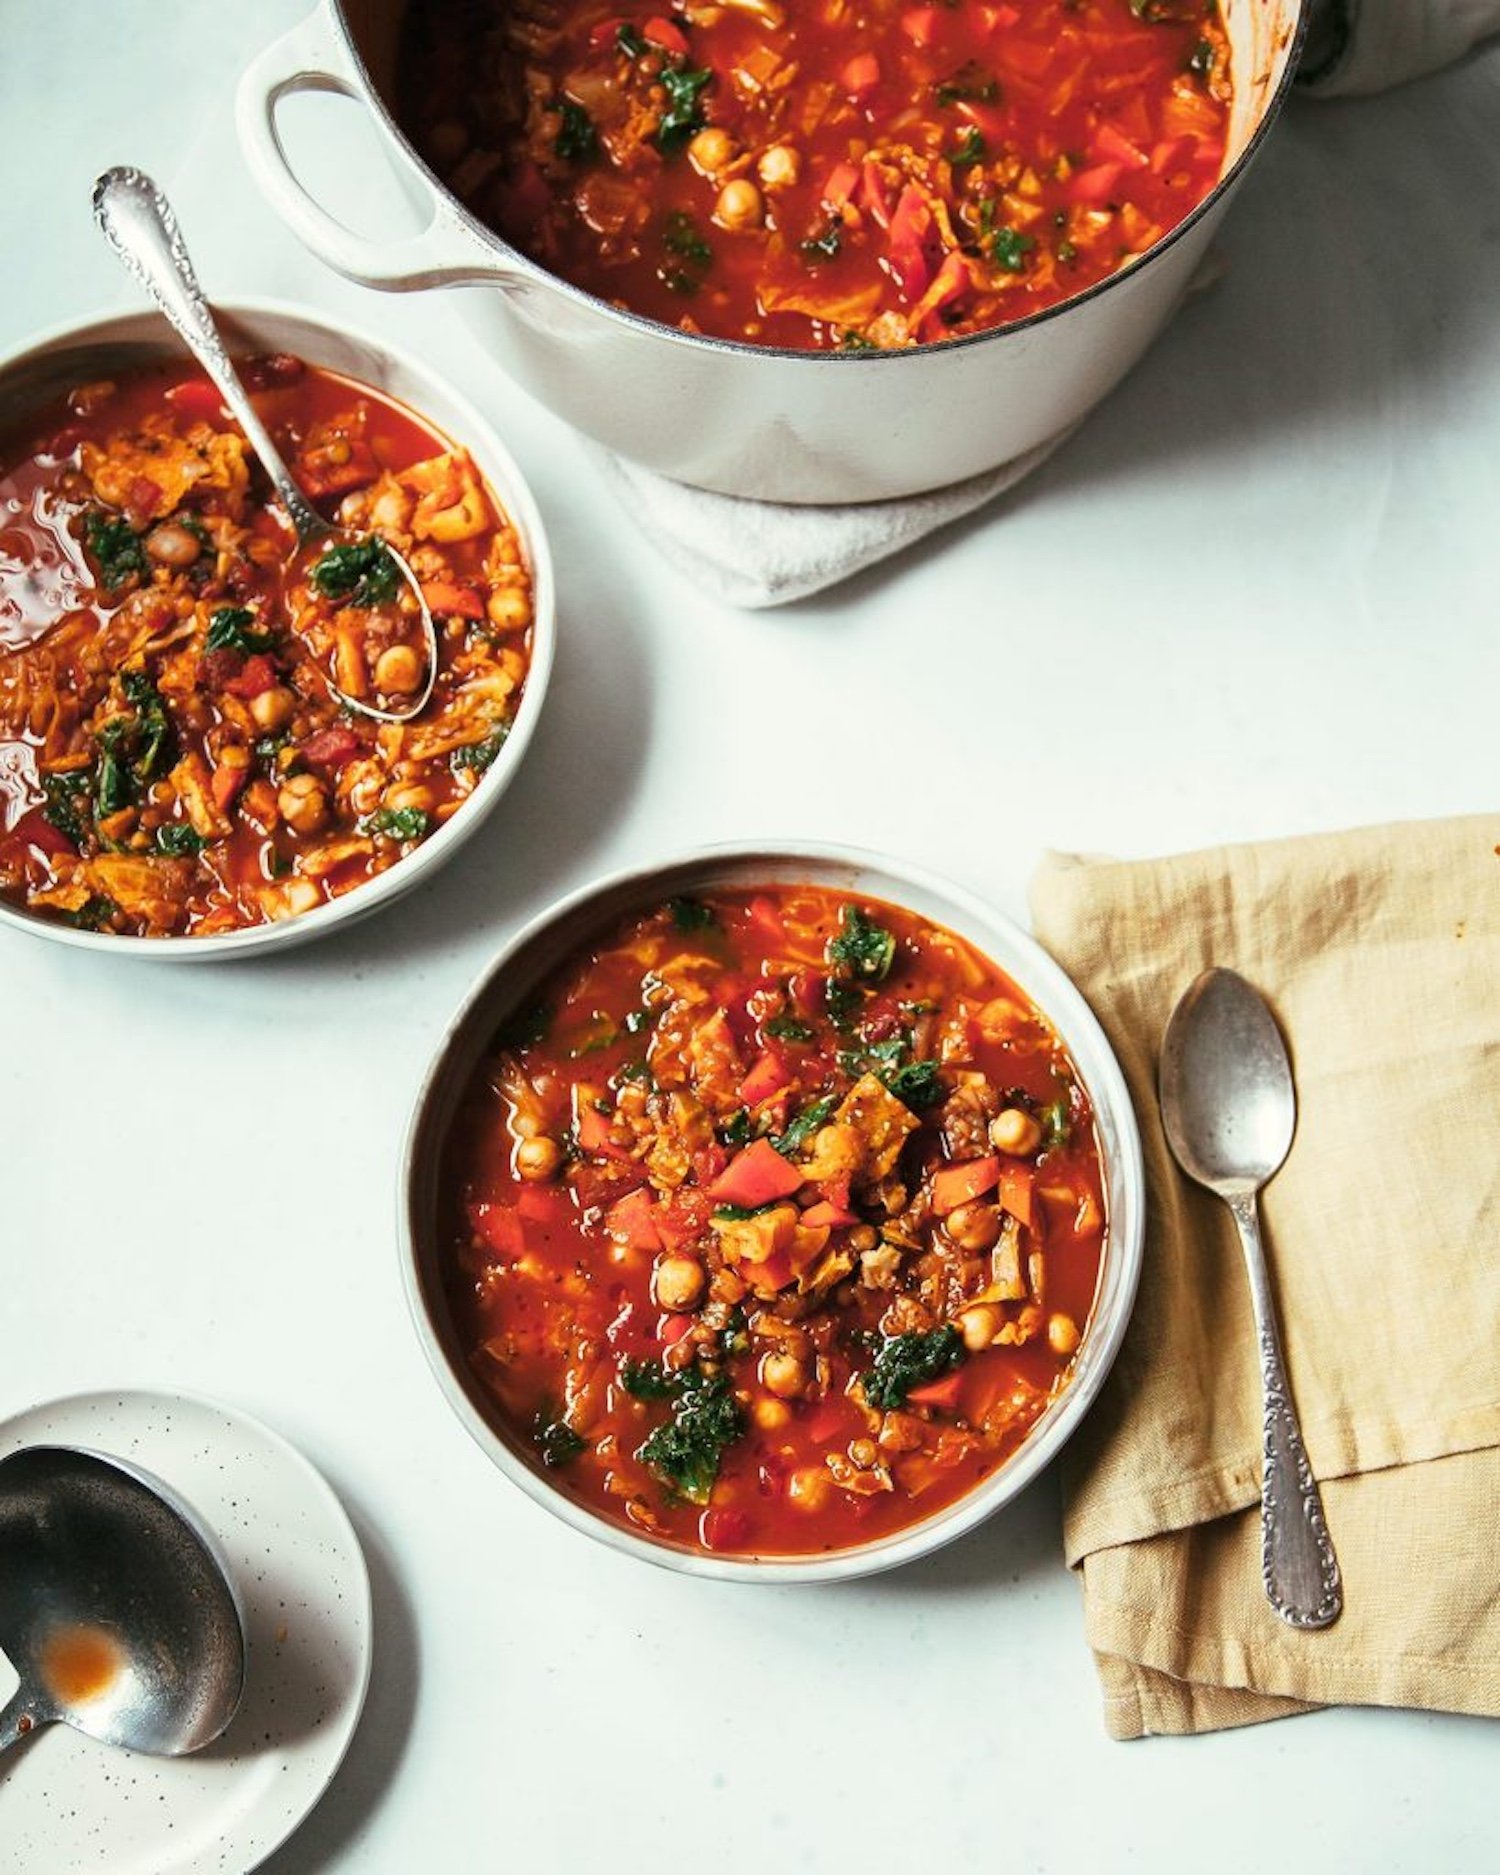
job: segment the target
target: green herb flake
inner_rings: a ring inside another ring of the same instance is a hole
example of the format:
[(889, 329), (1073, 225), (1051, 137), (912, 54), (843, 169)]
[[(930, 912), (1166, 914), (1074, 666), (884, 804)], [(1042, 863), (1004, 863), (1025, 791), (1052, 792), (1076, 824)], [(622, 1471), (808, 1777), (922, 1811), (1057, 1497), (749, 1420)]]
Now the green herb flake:
[(576, 162), (592, 161), (597, 155), (599, 148), (597, 135), (592, 121), (585, 109), (571, 100), (565, 98), (560, 105), (561, 126), (553, 144), (554, 153), (564, 160)]
[(789, 1157), (801, 1149), (828, 1121), (836, 1104), (832, 1097), (825, 1097), (802, 1109), (779, 1137), (774, 1137), (771, 1142), (777, 1151)]
[(84, 519), (84, 540), (87, 551), (96, 563), (103, 586), (108, 591), (118, 590), (132, 575), (146, 576), (149, 564), (139, 537), (122, 516), (106, 514), (102, 509), (91, 509)]
[(648, 49), (648, 44), (635, 26), (629, 22), (622, 22), (617, 29), (616, 42), (621, 51), (633, 59), (641, 57)]
[(1001, 93), (997, 79), (972, 59), (934, 87), (935, 98), (940, 105), (946, 106), (959, 102), (994, 104), (999, 102)]
[(769, 1038), (795, 1043), (810, 1043), (814, 1038), (814, 1032), (811, 1026), (791, 1015), (781, 1014), (767, 1020), (763, 1026), (763, 1033)]
[(409, 807), (399, 809), (381, 808), (364, 817), (358, 824), (358, 831), (367, 836), (384, 836), (405, 842), (419, 840), (425, 836), (431, 824), (431, 816), (424, 810)]
[(585, 1449), (585, 1442), (567, 1423), (540, 1412), (534, 1424), (533, 1436), (544, 1465), (550, 1469), (562, 1467), (576, 1459)]
[(275, 644), (275, 633), (256, 627), (255, 613), (244, 607), (224, 607), (213, 612), (205, 640), (205, 649), (210, 652), (225, 650), (238, 652), (247, 656), (269, 652)]
[(679, 64), (663, 65), (658, 81), (667, 94), (667, 105), (655, 134), (656, 145), (663, 154), (670, 155), (679, 152), (705, 123), (701, 94), (714, 75), (708, 70), (693, 70)]
[(680, 932), (691, 933), (713, 928), (718, 923), (715, 914), (709, 906), (696, 899), (678, 896), (669, 900), (668, 905), (674, 924)]
[(368, 607), (388, 603), (394, 599), (401, 583), (400, 569), (384, 543), (377, 535), (363, 540), (331, 548), (314, 563), (310, 576), (313, 584), (323, 597), (338, 604)]
[(713, 1218), (722, 1222), (742, 1222), (773, 1209), (787, 1201), (783, 1199), (774, 1199), (755, 1206), (744, 1206), (726, 1203), (718, 1205), (711, 1214)]
[(841, 932), (828, 942), (826, 954), (829, 963), (841, 968), (856, 979), (868, 982), (880, 982), (888, 975), (895, 957), (896, 941), (892, 933), (873, 922), (859, 906), (844, 907)]
[(943, 1101), (945, 1091), (940, 1078), (939, 1065), (935, 1060), (925, 1059), (908, 1063), (881, 1078), (888, 1090), (910, 1108), (917, 1111), (927, 1110)]
[(191, 858), (201, 852), (206, 842), (188, 822), (170, 822), (157, 827), (156, 844), (159, 852), (171, 858)]
[(1042, 1128), (1044, 1149), (1049, 1151), (1059, 1149), (1067, 1143), (1071, 1133), (1071, 1105), (1065, 1094), (1039, 1110), (1036, 1116)]
[(450, 766), (454, 771), (467, 770), (483, 774), (494, 764), (504, 747), (509, 735), (509, 725), (499, 723), (481, 741), (461, 746), (453, 751), (450, 757)]
[(887, 1413), (904, 1406), (910, 1390), (939, 1377), (959, 1364), (964, 1352), (959, 1331), (949, 1323), (927, 1333), (910, 1333), (883, 1339), (872, 1366), (860, 1376), (861, 1387), (871, 1408)]
[(713, 262), (713, 249), (690, 214), (682, 210), (675, 210), (668, 214), (662, 225), (661, 242), (669, 261), (661, 270), (661, 278), (670, 290), (684, 294), (694, 294), (701, 286)]
[(709, 1377), (695, 1371), (685, 1379), (683, 1389), (673, 1404), (671, 1419), (655, 1429), (635, 1453), (671, 1492), (700, 1506), (708, 1503), (725, 1448), (741, 1437), (745, 1429), (744, 1416), (724, 1375)]
[(991, 260), (1003, 271), (1018, 273), (1024, 271), (1027, 255), (1036, 245), (1035, 238), (1003, 225), (990, 236), (988, 250)]
[(651, 1401), (676, 1398), (683, 1391), (683, 1375), (668, 1373), (658, 1362), (625, 1360), (619, 1368), (619, 1381), (624, 1390), (636, 1399)]
[(55, 773), (44, 776), (42, 782), (45, 798), (42, 808), (43, 816), (50, 825), (81, 850), (86, 840), (85, 805), (90, 787), (89, 772), (76, 770), (66, 773)]
[(747, 1108), (742, 1107), (733, 1112), (718, 1128), (720, 1138), (726, 1146), (737, 1149), (750, 1143), (751, 1135), (750, 1115)]
[(841, 351), (863, 353), (876, 351), (880, 348), (855, 328), (844, 328), (839, 335), (838, 346)]
[(948, 159), (952, 170), (959, 171), (981, 163), (988, 154), (984, 136), (971, 125), (964, 133), (957, 150), (951, 153)]
[(90, 931), (97, 931), (116, 917), (120, 909), (113, 900), (103, 895), (94, 895), (74, 911), (63, 914), (64, 920), (75, 928)]

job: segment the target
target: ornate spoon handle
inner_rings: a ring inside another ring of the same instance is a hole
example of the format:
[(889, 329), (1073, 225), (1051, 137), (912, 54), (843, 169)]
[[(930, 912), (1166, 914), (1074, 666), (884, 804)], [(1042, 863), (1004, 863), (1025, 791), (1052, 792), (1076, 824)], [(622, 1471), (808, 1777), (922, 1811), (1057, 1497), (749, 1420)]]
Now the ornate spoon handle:
[(1290, 1626), (1312, 1630), (1332, 1624), (1342, 1611), (1342, 1587), (1338, 1561), (1327, 1529), (1317, 1482), (1311, 1471), (1285, 1371), (1276, 1316), (1260, 1236), (1257, 1200), (1253, 1193), (1227, 1199), (1238, 1228), (1250, 1286), (1260, 1351), (1263, 1397), (1262, 1570), (1266, 1594), (1275, 1613)]

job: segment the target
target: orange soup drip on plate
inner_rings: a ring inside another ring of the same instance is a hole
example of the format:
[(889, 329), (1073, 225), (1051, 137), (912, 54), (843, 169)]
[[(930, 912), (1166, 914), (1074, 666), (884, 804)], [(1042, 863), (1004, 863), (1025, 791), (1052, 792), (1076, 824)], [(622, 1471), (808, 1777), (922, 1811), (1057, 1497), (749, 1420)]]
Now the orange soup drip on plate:
[(1012, 1454), (1067, 1379), (1096, 1294), (1106, 1214), (1091, 1104), (1056, 1033), (1004, 973), (957, 936), (895, 906), (818, 887), (771, 887), (678, 899), (626, 922), (561, 969), (507, 1024), (463, 1103), (445, 1158), (449, 1295), (462, 1345), (507, 1437), (555, 1486), (595, 1512), (669, 1543), (743, 1557), (834, 1551), (899, 1532), (963, 1496)]
[[(302, 553), (264, 475), (208, 380), (182, 367), (149, 368), (82, 385), (0, 444), (0, 896), (37, 915), (92, 930), (143, 937), (217, 935), (299, 915), (360, 886), (397, 863), (459, 810), (504, 744), (531, 658), (531, 581), (517, 535), (469, 457), (405, 408), (364, 386), (281, 355), (244, 361), (256, 405), (308, 496), (354, 535), (353, 543)], [(439, 630), (439, 667), (431, 702), (406, 726), (382, 724), (347, 709), (337, 693), (392, 704), (420, 689), (427, 661), (398, 607), (411, 601), (383, 542), (401, 552), (419, 580)]]
[(1215, 0), (746, 0), (706, 6), (596, 0), (415, 0), (404, 39), (400, 119), (432, 167), (479, 217), (550, 272), (624, 308), (695, 333), (795, 349), (893, 349), (977, 332), (1032, 315), (1100, 281), (1142, 256), (1210, 193), (1223, 168), (1230, 89), (1229, 51)]

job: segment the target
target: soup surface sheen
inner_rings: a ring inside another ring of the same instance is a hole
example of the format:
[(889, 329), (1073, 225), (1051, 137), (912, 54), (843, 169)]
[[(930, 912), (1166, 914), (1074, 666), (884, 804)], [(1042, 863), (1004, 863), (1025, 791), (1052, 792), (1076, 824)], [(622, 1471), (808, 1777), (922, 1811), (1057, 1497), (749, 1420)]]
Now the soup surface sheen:
[(1065, 1384), (1094, 1300), (1105, 1222), (1100, 1160), (1090, 1103), (1055, 1032), (1005, 975), (956, 936), (892, 905), (814, 887), (775, 887), (680, 898), (626, 922), (562, 968), (501, 1034), (464, 1100), (444, 1162), (449, 1300), (462, 1347), (511, 1441), (562, 1490), (596, 1512), (670, 1543), (747, 1557), (838, 1550), (893, 1533), (940, 1510), (999, 1466)]
[[(503, 746), (530, 663), (532, 584), (518, 538), (470, 459), (408, 410), (360, 385), (281, 354), (243, 362), (257, 407), (307, 495), (354, 533), (353, 546), (302, 550), (248, 446), (207, 378), (173, 365), (83, 384), (0, 446), (0, 895), (40, 916), (107, 933), (152, 937), (213, 935), (296, 916), (356, 888), (398, 862), (458, 810)], [(416, 602), (381, 543), (405, 556), (438, 625), (438, 670), (429, 704), (407, 725), (381, 723), (345, 708), (337, 691), (388, 707), (420, 690), (427, 666)]]
[(683, 330), (794, 349), (894, 349), (988, 329), (1046, 309), (1135, 261), (1183, 219), (1215, 185), (1223, 163), (1230, 91), (1229, 53), (1215, 0), (713, 0), (652, 11), (648, 0), (415, 0), (402, 45), (400, 120), (432, 167), (479, 217), (548, 270), (606, 300)]

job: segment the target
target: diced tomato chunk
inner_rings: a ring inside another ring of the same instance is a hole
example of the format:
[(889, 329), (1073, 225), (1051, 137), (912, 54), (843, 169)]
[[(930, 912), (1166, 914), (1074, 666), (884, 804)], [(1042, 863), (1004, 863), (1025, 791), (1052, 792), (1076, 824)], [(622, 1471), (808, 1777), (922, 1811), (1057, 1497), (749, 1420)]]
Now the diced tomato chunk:
[(195, 375), (168, 389), (164, 394), (166, 400), (180, 416), (190, 421), (201, 421), (216, 424), (222, 420), (224, 406), (222, 396), (209, 379)]
[(687, 57), (689, 50), (689, 43), (686, 36), (676, 24), (660, 16), (648, 19), (642, 29), (642, 37), (648, 42), (677, 57)]
[(591, 48), (597, 49), (617, 41), (620, 28), (627, 22), (621, 17), (612, 17), (597, 23), (591, 30), (588, 41)]
[(776, 945), (783, 945), (786, 940), (786, 933), (779, 909), (773, 900), (762, 894), (752, 900), (749, 908), (751, 922), (763, 941), (767, 940)]
[(514, 1207), (482, 1201), (471, 1201), (468, 1206), (468, 1216), (472, 1231), (491, 1249), (502, 1255), (514, 1257), (523, 1253), (524, 1239), (520, 1215)]
[(612, 1205), (606, 1215), (606, 1224), (611, 1233), (620, 1235), (630, 1247), (646, 1251), (661, 1249), (663, 1241), (657, 1222), (657, 1209), (649, 1187), (640, 1187)]
[(1120, 179), (1124, 172), (1124, 165), (1118, 162), (1106, 162), (1077, 172), (1064, 186), (1064, 193), (1069, 200), (1080, 204), (1095, 205), (1109, 201), (1117, 191)]
[(739, 1096), (748, 1106), (754, 1106), (769, 1098), (788, 1085), (792, 1077), (789, 1069), (776, 1051), (768, 1049), (762, 1053), (740, 1084)]
[(526, 1221), (547, 1226), (555, 1226), (567, 1222), (573, 1214), (572, 1200), (564, 1188), (555, 1184), (527, 1183), (522, 1186), (517, 1199), (517, 1212)]
[(943, 1216), (992, 1190), (1000, 1181), (1001, 1169), (998, 1156), (992, 1154), (975, 1160), (943, 1166), (932, 1177), (932, 1205), (935, 1212)]
[(716, 1203), (752, 1208), (789, 1196), (804, 1183), (802, 1172), (785, 1158), (766, 1139), (757, 1139), (738, 1153), (710, 1189), (710, 1195)]
[(855, 1225), (859, 1220), (856, 1213), (825, 1199), (818, 1202), (801, 1213), (801, 1222), (805, 1227), (814, 1228), (820, 1227), (843, 1228)]
[(250, 769), (248, 765), (229, 765), (225, 764), (215, 768), (211, 776), (210, 791), (216, 804), (222, 812), (227, 812), (250, 778)]
[(687, 1313), (663, 1314), (658, 1324), (657, 1337), (664, 1346), (672, 1346), (684, 1336), (694, 1324), (696, 1317)]
[(846, 90), (856, 98), (873, 89), (880, 81), (880, 68), (878, 58), (871, 52), (857, 54), (844, 65), (841, 75), (841, 80)]
[(924, 48), (929, 47), (934, 41), (941, 16), (938, 7), (924, 5), (906, 9), (901, 16), (901, 29), (914, 45)]
[(924, 192), (916, 184), (908, 184), (903, 190), (891, 219), (888, 237), (888, 254), (892, 268), (907, 299), (912, 302), (920, 301), (932, 281), (942, 249), (940, 235)]
[(600, 1110), (593, 1099), (578, 1099), (576, 1107), (576, 1119), (578, 1144), (583, 1151), (618, 1158), (628, 1158), (628, 1153), (611, 1136), (611, 1117)]
[(906, 1396), (908, 1403), (943, 1410), (954, 1410), (958, 1405), (961, 1386), (964, 1376), (960, 1370), (955, 1370), (947, 1375), (911, 1389)]
[(278, 674), (271, 658), (257, 652), (246, 659), (238, 672), (223, 683), (223, 689), (239, 698), (247, 701), (275, 687), (278, 682)]
[(37, 849), (50, 857), (72, 856), (78, 850), (72, 841), (46, 819), (40, 808), (34, 808), (22, 816), (9, 836), (14, 840)]
[(704, 1512), (700, 1522), (700, 1536), (706, 1548), (712, 1551), (724, 1551), (742, 1548), (748, 1541), (751, 1531), (751, 1521), (746, 1513), (735, 1508), (718, 1509), (710, 1508)]
[(860, 179), (860, 172), (849, 162), (839, 162), (832, 170), (823, 186), (820, 199), (823, 206), (832, 210), (841, 209), (850, 199)]

